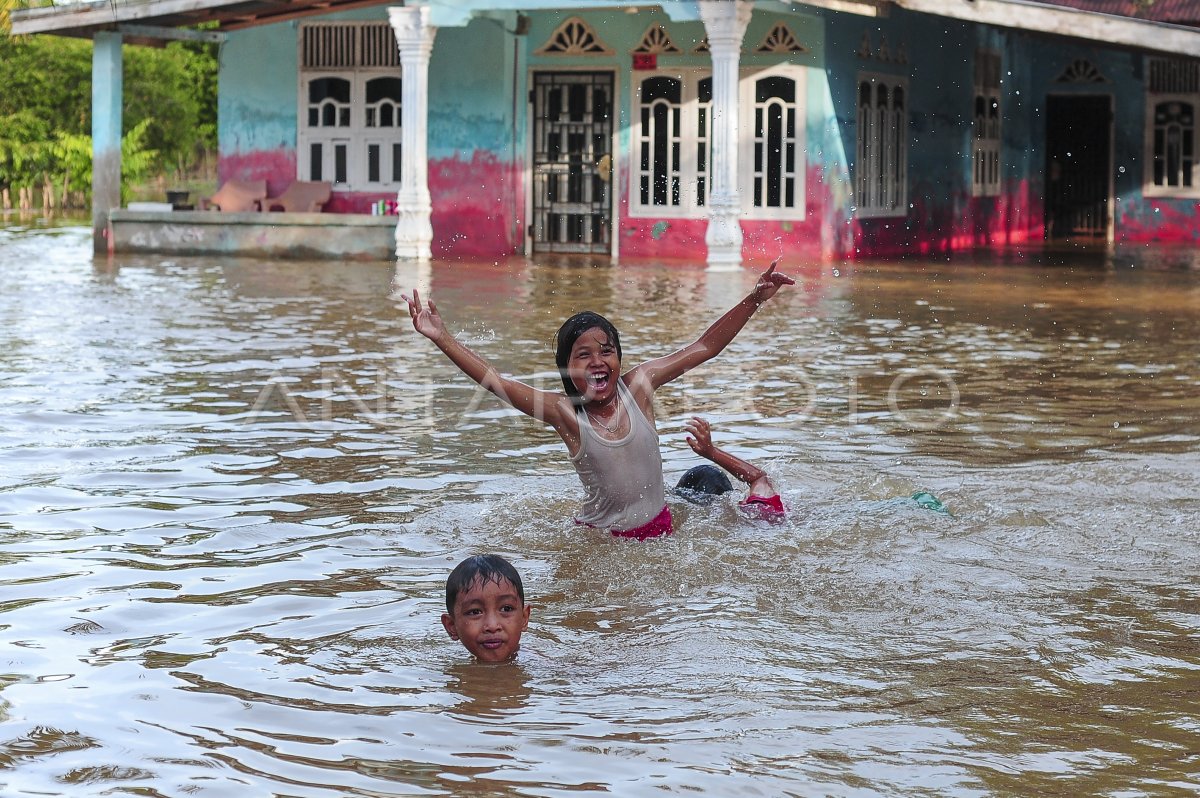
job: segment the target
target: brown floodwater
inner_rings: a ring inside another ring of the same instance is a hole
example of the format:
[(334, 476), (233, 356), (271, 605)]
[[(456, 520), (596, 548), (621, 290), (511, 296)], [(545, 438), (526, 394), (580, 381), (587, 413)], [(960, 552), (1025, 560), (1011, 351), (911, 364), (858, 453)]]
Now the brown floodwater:
[[(690, 266), (434, 262), (433, 266), (143, 256), (93, 260), (88, 227), (0, 225), (0, 793), (6, 796), (562, 796), (566, 794), (1184, 796), (1200, 789), (1200, 270), (1191, 254), (1165, 251), (846, 265), (784, 264), (799, 282), (763, 308), (722, 356), (659, 391), (659, 427), (668, 481), (698, 462), (683, 440), (683, 419), (698, 413), (713, 421), (716, 440), (772, 472), (792, 513), (780, 526), (740, 518), (732, 499), (701, 508), (676, 501), (676, 534), (643, 544), (606, 538), (571, 522), (581, 491), (558, 437), (480, 392), (412, 329), (395, 286), (430, 290), (450, 328), (507, 373), (553, 388), (552, 334), (565, 316), (586, 306), (618, 324), (628, 365), (690, 341), (753, 284), (754, 273), (712, 274)], [(523, 573), (533, 618), (515, 665), (479, 666), (441, 631), (445, 575), (460, 558), (484, 550), (507, 555)], [(909, 498), (921, 491), (938, 497), (944, 512)]]

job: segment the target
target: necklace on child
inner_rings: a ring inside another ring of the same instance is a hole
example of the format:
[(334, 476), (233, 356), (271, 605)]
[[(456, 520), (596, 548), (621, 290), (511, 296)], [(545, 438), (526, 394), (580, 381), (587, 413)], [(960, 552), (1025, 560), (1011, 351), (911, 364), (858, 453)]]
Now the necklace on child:
[(603, 429), (607, 431), (610, 435), (616, 435), (620, 422), (620, 416), (621, 406), (619, 394), (614, 395), (615, 409), (613, 418), (614, 422), (612, 426), (606, 424), (595, 415), (589, 412), (587, 416)]

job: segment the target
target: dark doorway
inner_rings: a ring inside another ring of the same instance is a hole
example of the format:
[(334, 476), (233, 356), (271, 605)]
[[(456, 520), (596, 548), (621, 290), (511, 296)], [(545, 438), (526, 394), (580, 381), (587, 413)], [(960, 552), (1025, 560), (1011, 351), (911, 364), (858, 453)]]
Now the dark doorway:
[(1085, 238), (1106, 239), (1108, 234), (1111, 170), (1110, 162), (1112, 117), (1110, 96), (1105, 95), (1061, 95), (1047, 97), (1047, 119), (1045, 233), (1047, 239)]
[(612, 72), (539, 72), (534, 75), (531, 95), (533, 119), (533, 170), (531, 239), (534, 252), (577, 253), (607, 253), (611, 251), (611, 208), (613, 76)]

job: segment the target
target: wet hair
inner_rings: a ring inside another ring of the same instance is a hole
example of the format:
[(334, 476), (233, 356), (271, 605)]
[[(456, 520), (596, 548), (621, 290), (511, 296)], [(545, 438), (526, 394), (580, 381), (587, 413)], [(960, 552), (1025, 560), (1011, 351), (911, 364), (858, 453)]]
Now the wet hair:
[(694, 467), (685, 472), (676, 485), (676, 492), (683, 498), (693, 503), (702, 504), (709, 502), (713, 497), (733, 490), (733, 486), (724, 471), (713, 465), (703, 464)]
[(568, 365), (572, 348), (579, 337), (589, 329), (600, 328), (614, 347), (619, 360), (623, 357), (619, 335), (614, 325), (604, 317), (592, 311), (583, 311), (572, 316), (565, 321), (558, 330), (556, 338), (556, 362), (567, 396), (575, 400), (582, 395), (568, 375)]
[(491, 582), (507, 581), (514, 586), (523, 606), (525, 599), (522, 581), (516, 569), (505, 558), (492, 554), (480, 554), (466, 558), (455, 567), (447, 578), (446, 587), (446, 599), (447, 611), (453, 614), (456, 601), (459, 593), (468, 590), (478, 582), (481, 585)]

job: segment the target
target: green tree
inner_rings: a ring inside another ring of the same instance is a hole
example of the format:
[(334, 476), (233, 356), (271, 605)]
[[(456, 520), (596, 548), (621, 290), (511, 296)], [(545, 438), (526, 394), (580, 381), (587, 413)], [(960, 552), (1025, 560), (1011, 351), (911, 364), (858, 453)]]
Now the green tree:
[(164, 48), (126, 47), (124, 55), (124, 113), (127, 131), (147, 120), (145, 145), (159, 153), (158, 171), (186, 172), (205, 149), (215, 148), (215, 125), (210, 121), (215, 115), (215, 83), (216, 61), (211, 52), (197, 52), (173, 43)]
[(0, 187), (6, 188), (10, 187), (23, 188), (38, 185), (53, 158), (49, 128), (46, 122), (31, 111), (25, 110), (0, 116)]
[[(50, 36), (14, 37), (8, 33), (8, 10), (25, 5), (25, 0), (0, 0), (0, 84), (6, 88), (0, 95), (0, 187), (68, 186), (77, 191), (90, 191), (91, 68), (91, 43), (85, 40)], [(123, 173), (126, 183), (142, 181), (159, 174), (184, 175), (216, 147), (216, 83), (217, 65), (214, 44), (171, 43), (164, 48), (124, 47)], [(88, 142), (86, 175), (81, 172), (80, 147), (83, 140)]]

